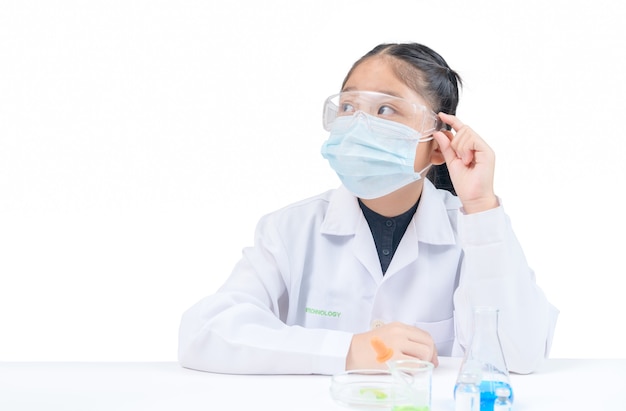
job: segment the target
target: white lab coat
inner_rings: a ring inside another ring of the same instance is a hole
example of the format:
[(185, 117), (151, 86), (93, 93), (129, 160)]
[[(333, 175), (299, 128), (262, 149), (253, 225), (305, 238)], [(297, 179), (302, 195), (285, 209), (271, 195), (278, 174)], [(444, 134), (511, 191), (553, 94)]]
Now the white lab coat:
[(370, 230), (355, 197), (342, 187), (294, 204), (263, 217), (257, 227), (254, 246), (243, 250), (243, 256), (224, 285), (213, 295), (206, 297), (184, 313), (179, 332), (179, 362), (184, 367), (215, 372), (257, 374), (333, 374), (343, 370), (352, 335), (388, 322), (399, 321), (426, 330), (434, 339), (440, 356), (461, 356), (471, 333), (473, 305), (497, 306), (500, 310), (500, 337), (509, 371), (531, 373), (548, 354), (558, 313), (537, 285), (502, 206), (482, 213), (463, 215), (459, 199), (426, 181), (418, 208), (402, 239), (384, 277)]

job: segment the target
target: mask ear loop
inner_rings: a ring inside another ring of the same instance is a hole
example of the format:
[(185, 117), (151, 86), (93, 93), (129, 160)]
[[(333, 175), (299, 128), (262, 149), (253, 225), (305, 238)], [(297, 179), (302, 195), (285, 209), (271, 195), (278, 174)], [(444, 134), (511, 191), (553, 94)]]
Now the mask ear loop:
[[(424, 178), (421, 176), (434, 164), (430, 163), (420, 171), (416, 173), (420, 176), (420, 178)], [(429, 137), (421, 138), (418, 140), (418, 143), (427, 142), (433, 140), (434, 138), (431, 133), (431, 135)]]
[(422, 174), (426, 172), (426, 171), (434, 164), (430, 163), (420, 171), (415, 174), (418, 174), (422, 179)]

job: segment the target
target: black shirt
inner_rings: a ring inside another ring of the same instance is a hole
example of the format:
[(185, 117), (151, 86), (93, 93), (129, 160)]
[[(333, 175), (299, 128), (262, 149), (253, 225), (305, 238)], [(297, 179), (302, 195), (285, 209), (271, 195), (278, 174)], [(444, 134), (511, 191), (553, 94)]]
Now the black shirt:
[(383, 274), (384, 275), (403, 236), (418, 207), (419, 201), (405, 213), (394, 217), (386, 217), (377, 213), (370, 209), (359, 199), (359, 205), (368, 223), (376, 246)]

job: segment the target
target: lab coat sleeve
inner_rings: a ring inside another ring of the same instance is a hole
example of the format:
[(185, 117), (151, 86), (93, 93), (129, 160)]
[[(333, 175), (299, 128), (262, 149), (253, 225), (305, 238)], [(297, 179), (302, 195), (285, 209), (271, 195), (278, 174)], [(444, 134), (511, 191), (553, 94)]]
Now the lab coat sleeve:
[(345, 369), (345, 360), (352, 337), (349, 332), (306, 328), (295, 325), (286, 325), (285, 320), (289, 307), (288, 282), (288, 257), (271, 215), (263, 218), (257, 228), (254, 247), (245, 249), (241, 260), (236, 266), (224, 285), (213, 295), (205, 298), (193, 306), (183, 314), (179, 331), (179, 362), (183, 367), (206, 371), (239, 374), (332, 374)]
[(521, 247), (513, 231), (508, 217), (501, 206), (494, 209), (479, 213), (466, 215), (459, 211), (459, 238), (464, 252), (459, 283), (454, 296), (457, 343), (463, 350), (468, 347), (472, 331), (472, 306), (493, 306), (499, 308), (499, 335), (507, 367), (511, 372), (526, 374), (535, 371), (548, 356), (559, 311), (548, 300), (536, 283), (535, 274), (529, 267)]

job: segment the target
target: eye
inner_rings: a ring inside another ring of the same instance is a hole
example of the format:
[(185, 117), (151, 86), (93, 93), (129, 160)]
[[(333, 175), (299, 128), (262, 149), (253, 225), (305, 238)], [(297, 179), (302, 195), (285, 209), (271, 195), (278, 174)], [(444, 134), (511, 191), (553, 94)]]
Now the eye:
[(392, 106), (385, 105), (380, 107), (379, 107), (377, 115), (387, 116), (390, 116), (396, 114), (396, 110), (391, 107)]
[(350, 103), (345, 102), (340, 104), (340, 113), (353, 113), (355, 110), (354, 106)]

